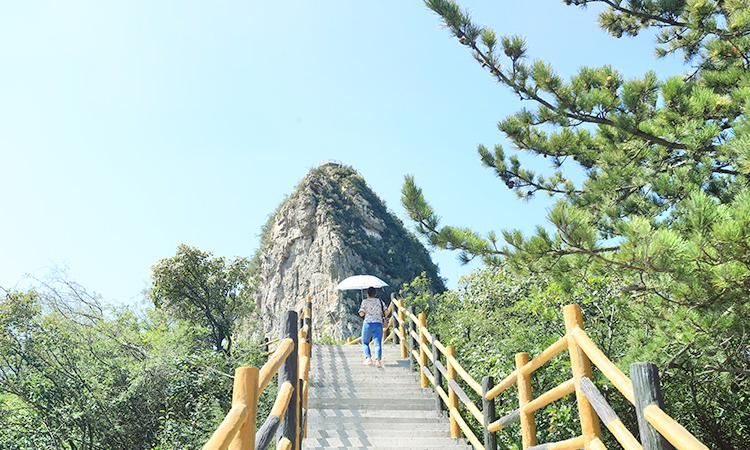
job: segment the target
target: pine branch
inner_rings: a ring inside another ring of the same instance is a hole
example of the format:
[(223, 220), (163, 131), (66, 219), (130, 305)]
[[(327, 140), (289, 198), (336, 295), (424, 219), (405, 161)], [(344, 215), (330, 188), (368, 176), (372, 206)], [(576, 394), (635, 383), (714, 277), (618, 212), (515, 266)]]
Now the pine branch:
[(613, 121), (607, 118), (580, 112), (570, 111), (555, 105), (549, 101), (540, 96), (534, 91), (525, 88), (507, 77), (488, 55), (477, 46), (476, 42), (468, 39), (464, 36), (459, 36), (459, 41), (473, 50), (483, 66), (489, 69), (492, 74), (502, 83), (508, 86), (520, 95), (524, 95), (549, 109), (570, 119), (584, 122), (610, 126), (621, 130), (654, 144), (660, 145), (673, 150), (681, 150), (687, 148), (684, 144), (668, 140), (645, 132), (637, 128), (621, 128)]

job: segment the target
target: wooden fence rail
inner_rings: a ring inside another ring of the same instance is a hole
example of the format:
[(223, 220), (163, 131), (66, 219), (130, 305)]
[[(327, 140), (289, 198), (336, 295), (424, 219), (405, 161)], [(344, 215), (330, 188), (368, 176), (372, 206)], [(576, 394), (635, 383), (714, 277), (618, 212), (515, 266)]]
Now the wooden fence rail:
[[(203, 447), (204, 450), (267, 450), (275, 435), (277, 450), (299, 450), (307, 431), (307, 408), (309, 375), (312, 345), (312, 303), (308, 297), (300, 313), (288, 311), (283, 318), (281, 336), (273, 341), (264, 340), (267, 360), (262, 368), (244, 367), (236, 369), (233, 388), (232, 406), (225, 418)], [(279, 387), (275, 401), (269, 415), (260, 427), (256, 430), (258, 403), (259, 397), (275, 376), (277, 377)], [(277, 343), (276, 349), (268, 352), (268, 344)]]
[[(432, 386), (436, 393), (438, 411), (448, 410), (451, 436), (455, 438), (465, 437), (476, 450), (497, 450), (495, 433), (520, 420), (522, 449), (542, 450), (587, 449), (601, 450), (606, 448), (603, 443), (600, 423), (604, 424), (618, 443), (627, 450), (667, 450), (673, 447), (682, 450), (707, 450), (706, 446), (664, 412), (657, 371), (653, 364), (637, 363), (631, 366), (631, 379), (612, 363), (584, 331), (582, 312), (578, 305), (568, 305), (563, 308), (566, 333), (533, 359), (526, 353), (515, 354), (516, 369), (493, 386), (491, 377), (485, 377), (480, 384), (464, 369), (456, 358), (453, 346), (446, 346), (428, 330), (424, 313), (416, 314), (413, 306), (407, 308), (403, 300), (392, 297), (388, 312), (393, 312), (384, 330), (393, 329), (388, 337), (398, 337), (402, 356), (409, 359), (411, 368), (417, 370), (422, 388)], [(535, 412), (571, 394), (575, 394), (581, 427), (580, 434), (564, 441), (537, 444)], [(593, 366), (636, 408), (640, 441), (629, 431), (606, 401), (592, 381)], [(572, 378), (555, 387), (534, 397), (531, 376), (548, 361), (567, 351), (570, 361)], [(497, 418), (495, 401), (512, 386), (516, 386), (518, 407)], [(472, 419), (477, 421), (484, 431), (481, 442), (468, 424), (460, 404)], [(470, 387), (482, 400), (481, 410), (470, 398), (462, 386)]]

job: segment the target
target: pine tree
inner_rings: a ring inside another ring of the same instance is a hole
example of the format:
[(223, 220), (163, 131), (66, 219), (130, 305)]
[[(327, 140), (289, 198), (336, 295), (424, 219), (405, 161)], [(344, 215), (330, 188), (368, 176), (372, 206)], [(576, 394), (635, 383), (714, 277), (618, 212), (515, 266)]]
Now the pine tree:
[[(505, 265), (523, 273), (544, 273), (571, 285), (584, 273), (616, 271), (629, 277), (631, 296), (644, 305), (644, 327), (651, 327), (651, 337), (662, 345), (648, 356), (661, 362), (668, 376), (681, 380), (686, 404), (682, 410), (713, 446), (726, 449), (740, 443), (750, 421), (750, 399), (740, 395), (720, 410), (718, 401), (736, 389), (747, 392), (750, 375), (750, 347), (748, 341), (750, 306), (750, 124), (750, 0), (565, 0), (566, 4), (582, 7), (599, 2), (609, 6), (598, 18), (602, 28), (617, 38), (657, 29), (657, 55), (682, 55), (686, 75), (661, 79), (652, 71), (637, 79), (626, 80), (614, 67), (586, 67), (566, 81), (545, 61), (529, 61), (527, 47), (521, 36), (498, 36), (491, 29), (477, 25), (453, 0), (426, 0), (427, 6), (441, 17), (447, 28), (501, 86), (509, 89), (533, 108), (525, 108), (498, 123), (514, 148), (512, 153), (500, 146), (478, 146), (479, 159), (524, 200), (545, 193), (558, 199), (549, 214), (550, 227), (539, 226), (531, 237), (514, 230), (483, 235), (464, 227), (443, 226), (412, 177), (406, 176), (402, 201), (419, 232), (435, 247), (457, 250), (464, 262), (479, 257), (491, 265)], [(538, 173), (524, 167), (516, 153), (541, 156), (551, 161), (550, 173)], [(585, 174), (581, 182), (573, 182), (571, 171)]]

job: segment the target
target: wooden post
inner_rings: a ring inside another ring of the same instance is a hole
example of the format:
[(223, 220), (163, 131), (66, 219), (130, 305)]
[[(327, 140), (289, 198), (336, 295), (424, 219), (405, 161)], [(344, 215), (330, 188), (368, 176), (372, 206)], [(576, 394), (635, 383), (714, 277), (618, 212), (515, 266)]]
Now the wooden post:
[(517, 377), (517, 382), (519, 402), (519, 407), (523, 450), (535, 446), (537, 442), (536, 431), (536, 426), (533, 412), (524, 413), (524, 408), (533, 398), (531, 383), (531, 374), (525, 374), (520, 370), (525, 364), (529, 362), (529, 353), (522, 352), (515, 355), (515, 361)]
[(453, 411), (457, 411), (459, 407), (458, 398), (455, 392), (450, 385), (450, 381), (456, 380), (456, 371), (451, 361), (455, 356), (455, 350), (454, 346), (450, 345), (446, 348), (448, 357), (447, 360), (447, 374), (449, 385), (448, 384), (449, 410), (450, 432), (452, 438), (457, 439), (461, 438), (461, 430), (459, 425), (454, 416)]
[(294, 386), (293, 393), (286, 411), (281, 425), (277, 430), (276, 436), (277, 444), (286, 437), (292, 444), (293, 449), (297, 449), (297, 436), (299, 405), (298, 366), (298, 352), (299, 348), (298, 333), (298, 314), (294, 311), (287, 311), (284, 317), (281, 330), (281, 338), (291, 338), (294, 344), (292, 352), (287, 358), (278, 371), (278, 380), (279, 386), (288, 381)]
[(420, 386), (423, 388), (429, 388), (429, 381), (425, 373), (422, 371), (422, 367), (426, 367), (427, 363), (427, 356), (422, 344), (426, 345), (427, 341), (426, 335), (423, 332), (423, 330), (426, 325), (426, 317), (424, 313), (420, 313), (418, 317), (419, 323), (419, 341), (420, 345), (419, 348), (420, 382)]
[(497, 450), (497, 439), (496, 434), (488, 430), (488, 426), (496, 420), (496, 410), (495, 399), (491, 400), (486, 400), (486, 393), (494, 387), (494, 380), (492, 376), (487, 376), (482, 379), (482, 406), (484, 421), (483, 425), (484, 433), (484, 444), (485, 450)]
[(635, 406), (638, 422), (640, 440), (644, 450), (669, 450), (673, 449), (672, 445), (657, 431), (649, 424), (644, 415), (644, 409), (651, 404), (655, 404), (663, 410), (664, 404), (661, 391), (660, 380), (657, 367), (654, 364), (646, 362), (636, 363), (630, 365), (630, 377), (633, 385), (636, 403)]
[(571, 366), (575, 387), (578, 410), (582, 432), (587, 448), (590, 442), (596, 438), (601, 438), (600, 424), (598, 417), (586, 397), (581, 387), (581, 377), (592, 378), (592, 369), (590, 360), (577, 344), (570, 334), (575, 328), (583, 329), (583, 322), (581, 309), (579, 305), (571, 304), (563, 308)]
[(438, 392), (438, 387), (442, 388), (443, 384), (443, 376), (441, 371), (439, 370), (438, 365), (440, 362), (439, 352), (437, 348), (436, 343), (439, 339), (438, 335), (434, 333), (431, 348), (433, 359), (433, 375), (435, 386), (435, 391), (436, 409), (441, 416), (443, 411), (443, 403), (440, 395)]
[(255, 448), (256, 428), (256, 421), (258, 406), (259, 388), (258, 390), (259, 369), (252, 367), (240, 367), (235, 370), (232, 398), (232, 405), (245, 404), (248, 413), (241, 427), (230, 444), (229, 450), (246, 450)]
[[(415, 338), (409, 334), (407, 338), (409, 342), (409, 356), (408, 354), (410, 364), (410, 368), (412, 371), (415, 369), (416, 361), (414, 361), (413, 352), (417, 347), (417, 342)], [(416, 324), (410, 319), (410, 331), (416, 332)], [(411, 314), (410, 317), (415, 315), (415, 307), (411, 305), (408, 309)]]
[(407, 343), (408, 337), (406, 334), (406, 327), (404, 327), (405, 319), (405, 314), (403, 310), (404, 306), (403, 299), (398, 304), (400, 307), (398, 311), (398, 315), (400, 320), (399, 328), (402, 338), (400, 343), (401, 355), (402, 358), (406, 358), (408, 355)]

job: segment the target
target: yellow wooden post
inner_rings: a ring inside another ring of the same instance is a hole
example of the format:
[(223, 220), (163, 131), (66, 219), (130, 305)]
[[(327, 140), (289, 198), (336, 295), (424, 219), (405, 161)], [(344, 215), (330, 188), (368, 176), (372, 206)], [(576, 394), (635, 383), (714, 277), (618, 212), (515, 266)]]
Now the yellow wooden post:
[(401, 355), (402, 358), (407, 358), (408, 356), (407, 344), (406, 340), (410, 338), (407, 335), (407, 328), (403, 325), (405, 322), (405, 314), (404, 310), (405, 306), (403, 298), (402, 300), (398, 301), (399, 310), (398, 311), (398, 315), (400, 322), (399, 326), (401, 335), (400, 343)]
[[(591, 441), (601, 437), (600, 425), (598, 417), (587, 399), (581, 387), (581, 377), (592, 378), (592, 369), (590, 360), (577, 344), (575, 339), (569, 337), (567, 341), (570, 357), (572, 371), (575, 384), (575, 391), (577, 400), (578, 410), (582, 431), (587, 447)], [(583, 322), (581, 309), (579, 305), (571, 304), (563, 308), (566, 331), (570, 337), (570, 332), (576, 328), (583, 328)]]
[(426, 367), (427, 363), (427, 356), (424, 347), (427, 342), (427, 338), (423, 331), (426, 326), (426, 317), (424, 313), (420, 313), (418, 316), (418, 320), (419, 330), (418, 330), (420, 346), (419, 351), (420, 379), (420, 386), (423, 388), (429, 388), (429, 381), (427, 377), (422, 368)]
[(521, 430), (522, 438), (522, 445), (524, 449), (535, 446), (537, 442), (535, 420), (532, 412), (524, 412), (524, 408), (528, 403), (532, 401), (533, 397), (531, 385), (531, 374), (524, 374), (521, 369), (529, 360), (529, 354), (524, 352), (515, 354), (515, 359), (517, 378)]
[(251, 450), (255, 448), (256, 426), (256, 420), (258, 405), (259, 388), (258, 390), (259, 369), (254, 367), (240, 367), (235, 370), (232, 399), (232, 405), (245, 404), (248, 413), (243, 424), (229, 446), (229, 450)]
[(461, 430), (459, 425), (454, 416), (453, 411), (458, 411), (459, 405), (458, 400), (459, 400), (455, 392), (450, 385), (450, 381), (456, 379), (456, 371), (451, 361), (455, 356), (455, 350), (454, 346), (450, 345), (446, 347), (447, 353), (447, 376), (449, 384), (448, 385), (448, 405), (451, 437), (457, 439), (461, 437)]

